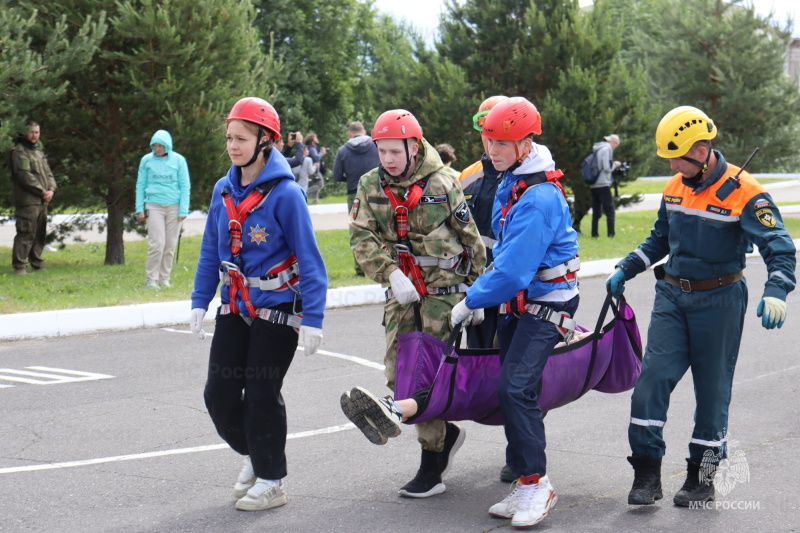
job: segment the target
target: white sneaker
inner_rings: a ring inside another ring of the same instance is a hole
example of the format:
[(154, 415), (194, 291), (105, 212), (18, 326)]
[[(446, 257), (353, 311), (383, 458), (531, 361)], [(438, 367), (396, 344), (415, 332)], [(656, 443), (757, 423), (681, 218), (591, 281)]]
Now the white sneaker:
[(145, 287), (149, 289), (152, 288), (158, 288), (158, 284), (157, 281), (153, 280), (147, 280), (145, 284)]
[(520, 493), (516, 500), (516, 506), (511, 523), (512, 527), (523, 528), (532, 526), (543, 520), (557, 501), (557, 496), (547, 476), (544, 476), (538, 479), (538, 483), (517, 486)]
[(245, 456), (243, 459), (243, 467), (234, 486), (234, 497), (239, 498), (243, 498), (255, 483), (257, 478), (253, 469), (251, 460), (249, 456)]
[(164, 280), (158, 282), (162, 287), (169, 288), (172, 286), (169, 280)]
[(247, 492), (246, 495), (237, 501), (235, 507), (240, 510), (249, 511), (255, 511), (264, 510), (284, 505), (288, 502), (288, 497), (279, 481), (267, 480), (258, 477), (255, 483)]
[(345, 391), (340, 398), (340, 404), (344, 414), (364, 435), (371, 443), (379, 445), (383, 445), (388, 442), (388, 438), (380, 433), (375, 427), (368, 422), (359, 406), (352, 402), (350, 391)]
[(512, 484), (511, 493), (502, 501), (492, 506), (488, 511), (491, 516), (499, 518), (508, 519), (513, 517), (516, 510), (516, 504), (521, 492), (520, 487), (515, 480)]

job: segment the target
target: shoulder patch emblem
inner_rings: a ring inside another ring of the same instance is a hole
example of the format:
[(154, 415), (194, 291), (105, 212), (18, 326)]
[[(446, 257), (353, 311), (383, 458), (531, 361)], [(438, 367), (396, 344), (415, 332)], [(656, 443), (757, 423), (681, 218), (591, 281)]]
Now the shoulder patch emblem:
[(351, 210), (351, 216), (354, 221), (357, 217), (360, 205), (360, 199), (356, 198), (353, 202)]
[(759, 209), (765, 207), (770, 206), (770, 202), (765, 199), (761, 199), (763, 200), (758, 200), (754, 205), (754, 209)]
[(429, 204), (446, 203), (448, 199), (446, 195), (433, 195), (429, 196), (421, 196), (419, 203), (422, 204)]
[(706, 208), (706, 211), (717, 214), (721, 215), (728, 216), (731, 214), (731, 210), (710, 204), (708, 204)]
[(456, 208), (454, 212), (455, 217), (460, 223), (467, 224), (471, 219), (471, 214), (467, 204), (464, 200)]
[(681, 204), (682, 202), (682, 197), (678, 196), (665, 195), (664, 197), (665, 203), (672, 204)]
[(776, 220), (773, 213), (771, 209), (767, 208), (762, 208), (764, 209), (757, 210), (755, 214), (760, 223), (765, 226), (771, 228), (776, 226)]
[(269, 235), (266, 231), (266, 228), (261, 228), (258, 224), (254, 227), (250, 227), (251, 231), (247, 234), (252, 238), (250, 242), (254, 242), (258, 245), (263, 242), (266, 243)]

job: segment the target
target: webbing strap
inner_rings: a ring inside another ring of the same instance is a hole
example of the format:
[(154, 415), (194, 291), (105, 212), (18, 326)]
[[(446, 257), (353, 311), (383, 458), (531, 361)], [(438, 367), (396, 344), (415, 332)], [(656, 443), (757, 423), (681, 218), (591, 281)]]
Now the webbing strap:
[(229, 293), (231, 309), (233, 313), (240, 314), (236, 300), (237, 294), (241, 291), (242, 298), (250, 317), (255, 317), (256, 309), (251, 301), (246, 279), (243, 273), (244, 265), (240, 254), (242, 247), (242, 228), (247, 216), (261, 204), (272, 189), (279, 180), (275, 179), (267, 182), (262, 186), (258, 186), (237, 206), (226, 188), (221, 191), (228, 216), (229, 243), (232, 257), (232, 262), (222, 262), (222, 268), (225, 268), (230, 280)]
[(564, 175), (561, 170), (551, 170), (553, 171), (540, 172), (534, 173), (521, 178), (512, 185), (508, 200), (504, 206), (501, 206), (501, 212), (500, 225), (503, 226), (507, 215), (510, 210), (519, 200), (528, 188), (547, 182), (554, 183), (566, 198), (566, 192), (559, 181)]
[(413, 283), (420, 297), (428, 296), (421, 270), (410, 250), (407, 236), (409, 230), (408, 215), (418, 204), (430, 175), (412, 184), (407, 190), (405, 197), (402, 201), (391, 189), (382, 171), (379, 169), (380, 184), (393, 209), (399, 244), (395, 246), (398, 256), (398, 265), (401, 270)]

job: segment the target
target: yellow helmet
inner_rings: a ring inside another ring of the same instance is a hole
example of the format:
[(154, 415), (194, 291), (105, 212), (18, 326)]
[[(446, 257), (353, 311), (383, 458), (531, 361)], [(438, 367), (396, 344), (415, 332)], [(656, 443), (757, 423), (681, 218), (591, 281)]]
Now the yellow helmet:
[(655, 137), (657, 146), (657, 156), (664, 158), (675, 158), (684, 156), (698, 140), (709, 140), (716, 137), (717, 129), (712, 120), (703, 112), (695, 107), (687, 106), (680, 106), (667, 113), (660, 122), (657, 128)]

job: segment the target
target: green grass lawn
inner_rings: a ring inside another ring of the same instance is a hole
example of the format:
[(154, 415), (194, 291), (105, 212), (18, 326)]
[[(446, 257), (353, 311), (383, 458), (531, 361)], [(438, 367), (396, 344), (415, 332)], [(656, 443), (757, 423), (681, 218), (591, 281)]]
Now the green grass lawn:
[[(45, 252), (46, 269), (20, 277), (11, 273), (11, 248), (0, 246), (0, 257), (4, 257), (0, 273), (0, 314), (29, 312), (58, 309), (97, 307), (189, 299), (192, 288), (201, 237), (182, 238), (178, 259), (172, 271), (172, 287), (168, 289), (144, 289), (144, 269), (147, 247), (146, 241), (129, 241), (125, 243), (126, 265), (104, 266), (105, 243), (72, 244), (57, 252)], [(610, 239), (603, 237), (593, 239), (584, 234), (580, 238), (580, 257), (584, 261), (622, 257), (637, 247), (649, 234), (657, 211), (637, 211), (617, 214), (616, 238)], [(355, 276), (352, 257), (349, 247), (349, 231), (343, 229), (320, 231), (316, 233), (319, 246), (326, 264), (330, 288), (375, 283), (368, 278)], [(785, 217), (785, 224), (793, 238), (800, 238), (800, 218)]]
[[(620, 186), (619, 191), (620, 195), (627, 194), (658, 194), (662, 193), (668, 179), (667, 177), (662, 179), (648, 179), (646, 180), (638, 179), (632, 182)], [(765, 178), (757, 180), (762, 184), (764, 184), (786, 181), (796, 181), (777, 178)]]

